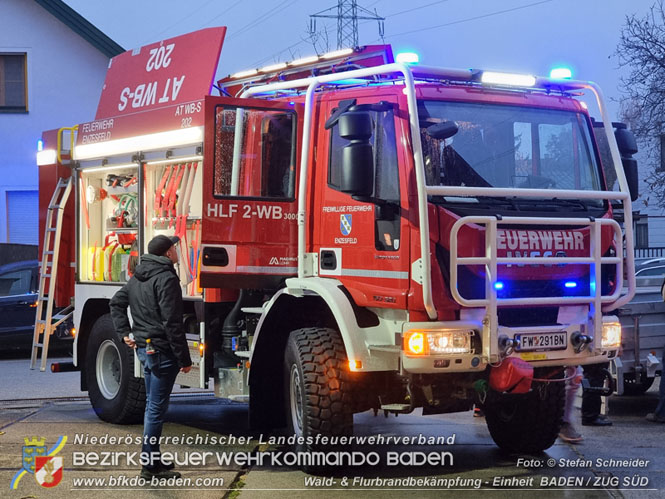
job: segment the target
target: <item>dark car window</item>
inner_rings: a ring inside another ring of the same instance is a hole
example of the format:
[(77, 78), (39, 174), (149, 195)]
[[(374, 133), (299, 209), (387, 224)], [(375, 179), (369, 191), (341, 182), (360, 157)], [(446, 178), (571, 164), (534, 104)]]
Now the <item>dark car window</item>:
[(665, 275), (665, 266), (658, 266), (660, 267), (655, 267), (646, 269), (642, 269), (638, 271), (637, 271), (636, 275), (639, 276), (643, 277), (650, 276), (660, 276)]
[(0, 275), (0, 297), (5, 296), (13, 296), (31, 293), (31, 285), (32, 269), (25, 269), (6, 273)]

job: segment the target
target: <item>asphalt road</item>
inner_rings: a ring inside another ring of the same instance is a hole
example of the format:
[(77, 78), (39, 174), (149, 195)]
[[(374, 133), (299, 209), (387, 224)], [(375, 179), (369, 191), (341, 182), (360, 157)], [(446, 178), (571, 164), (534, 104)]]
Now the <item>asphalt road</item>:
[[(416, 414), (385, 417), (368, 412), (356, 415), (354, 436), (381, 439), (373, 445), (355, 445), (360, 461), (377, 455), (378, 465), (360, 465), (309, 475), (286, 463), (290, 448), (270, 440), (274, 435), (255, 433), (247, 428), (247, 405), (216, 399), (209, 393), (181, 393), (173, 395), (163, 435), (173, 437), (161, 450), (176, 453), (184, 464), (178, 466), (188, 483), (137, 485), (138, 467), (131, 462), (131, 453), (140, 450), (133, 440), (141, 435), (142, 425), (120, 426), (99, 421), (85, 396), (78, 389), (78, 373), (52, 374), (29, 370), (29, 359), (6, 355), (0, 359), (0, 489), (0, 497), (111, 498), (194, 497), (198, 498), (247, 497), (401, 497), (405, 495), (417, 497), (535, 497), (665, 497), (663, 426), (646, 422), (643, 416), (657, 404), (655, 387), (643, 397), (612, 397), (609, 410), (615, 426), (605, 428), (579, 427), (585, 438), (579, 446), (558, 442), (544, 453), (535, 456), (503, 454), (492, 442), (483, 420), (468, 413), (423, 417)], [(9, 487), (20, 468), (25, 437), (42, 437), (49, 449), (64, 435), (68, 440), (58, 455), (63, 457), (64, 470), (61, 483), (48, 491), (38, 485), (33, 475), (23, 475), (14, 491)], [(424, 437), (448, 437), (443, 445), (420, 443)], [(386, 444), (388, 438), (414, 437), (411, 444)], [(119, 442), (94, 442), (93, 437), (117, 438)], [(414, 462), (425, 455), (433, 462), (428, 465)], [(213, 446), (212, 437), (226, 440)], [(254, 456), (254, 462), (242, 462), (248, 456)]]

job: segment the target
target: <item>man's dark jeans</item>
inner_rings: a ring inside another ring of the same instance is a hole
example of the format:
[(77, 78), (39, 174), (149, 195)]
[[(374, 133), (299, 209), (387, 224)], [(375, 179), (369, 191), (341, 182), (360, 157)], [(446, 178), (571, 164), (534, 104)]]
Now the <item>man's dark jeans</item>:
[(160, 451), (159, 438), (161, 437), (164, 418), (168, 408), (170, 395), (177, 375), (179, 371), (179, 365), (175, 356), (160, 351), (147, 355), (145, 348), (137, 348), (137, 354), (144, 368), (144, 372), (146, 391), (146, 406), (145, 413), (142, 451), (151, 461), (143, 467), (153, 470), (159, 463), (150, 458), (158, 455)]
[[(600, 415), (602, 402), (600, 394), (584, 392), (582, 398), (582, 406), (581, 408), (583, 420), (594, 420)], [(590, 387), (602, 387), (605, 379), (605, 375), (603, 369), (609, 368), (609, 363), (607, 363), (583, 366), (584, 376), (588, 379)]]
[[(665, 382), (664, 380), (665, 376), (661, 375), (660, 381), (659, 392), (659, 402), (657, 407), (655, 413), (658, 418), (665, 418)], [(665, 348), (663, 351), (661, 369), (665, 364)]]

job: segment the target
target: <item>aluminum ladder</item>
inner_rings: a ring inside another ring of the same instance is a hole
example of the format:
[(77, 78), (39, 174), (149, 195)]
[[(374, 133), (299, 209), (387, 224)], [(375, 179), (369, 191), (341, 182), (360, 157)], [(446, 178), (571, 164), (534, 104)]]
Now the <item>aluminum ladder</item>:
[(41, 362), (40, 371), (45, 371), (50, 337), (55, 331), (57, 327), (72, 316), (75, 308), (70, 305), (53, 316), (53, 303), (55, 298), (56, 282), (63, 216), (67, 201), (72, 189), (73, 177), (59, 179), (48, 207), (44, 237), (43, 250), (40, 268), (38, 301), (37, 302), (30, 368), (35, 369), (40, 347), (41, 349)]

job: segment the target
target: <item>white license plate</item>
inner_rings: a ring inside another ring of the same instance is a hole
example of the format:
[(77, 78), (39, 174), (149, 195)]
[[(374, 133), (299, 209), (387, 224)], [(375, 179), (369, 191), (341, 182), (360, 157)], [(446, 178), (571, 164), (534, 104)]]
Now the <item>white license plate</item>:
[(515, 335), (515, 339), (519, 340), (520, 344), (517, 350), (522, 351), (553, 350), (561, 350), (567, 348), (567, 332), (557, 332), (555, 333), (546, 333), (524, 334)]

